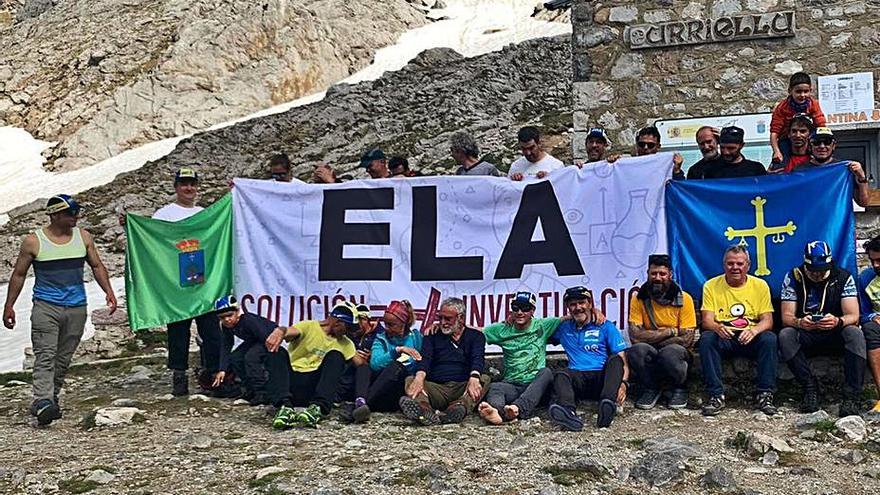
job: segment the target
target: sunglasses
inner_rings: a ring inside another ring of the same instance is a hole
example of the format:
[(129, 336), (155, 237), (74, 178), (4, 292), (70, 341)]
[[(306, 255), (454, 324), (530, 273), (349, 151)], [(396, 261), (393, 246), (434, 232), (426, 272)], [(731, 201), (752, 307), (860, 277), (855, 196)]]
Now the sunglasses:
[(636, 145), (640, 148), (647, 149), (654, 149), (657, 145), (657, 143), (651, 142), (638, 141)]
[(512, 304), (511, 307), (511, 311), (516, 312), (527, 312), (532, 310), (532, 307), (528, 305)]
[(825, 138), (823, 139), (817, 139), (812, 141), (812, 144), (818, 146), (818, 145), (831, 146), (834, 140)]

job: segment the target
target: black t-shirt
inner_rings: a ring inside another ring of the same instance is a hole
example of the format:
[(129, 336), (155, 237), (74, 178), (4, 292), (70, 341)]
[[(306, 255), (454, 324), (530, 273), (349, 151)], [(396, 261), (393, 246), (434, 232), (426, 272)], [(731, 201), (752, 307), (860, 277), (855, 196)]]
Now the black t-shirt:
[(720, 155), (718, 158), (705, 162), (703, 169), (703, 178), (708, 179), (734, 178), (760, 176), (768, 174), (765, 168), (761, 163), (742, 158), (744, 159), (737, 163), (732, 163), (725, 161)]
[(228, 330), (237, 337), (247, 343), (264, 343), (268, 337), (279, 325), (259, 315), (248, 313), (243, 313), (240, 318), (238, 324), (234, 327)]
[(704, 179), (705, 169), (706, 165), (708, 161), (704, 158), (695, 163), (688, 169), (687, 174), (687, 180)]

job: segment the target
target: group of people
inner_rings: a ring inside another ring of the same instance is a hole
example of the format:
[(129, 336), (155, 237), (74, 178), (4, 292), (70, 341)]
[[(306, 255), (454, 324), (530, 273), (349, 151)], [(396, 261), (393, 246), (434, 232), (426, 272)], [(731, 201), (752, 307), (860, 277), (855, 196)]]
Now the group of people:
[[(172, 370), (172, 394), (189, 394), (189, 357), (192, 323), (198, 328), (203, 387), (219, 395), (277, 407), (274, 427), (314, 426), (338, 403), (345, 417), (357, 422), (368, 421), (371, 411), (398, 411), (419, 424), (455, 423), (474, 411), (490, 425), (532, 416), (545, 403), (552, 421), (567, 430), (581, 430), (585, 423), (576, 410), (577, 399), (598, 400), (597, 427), (608, 427), (629, 393), (630, 381), (639, 384), (634, 406), (650, 410), (664, 397), (669, 408), (680, 409), (689, 403), (687, 381), (695, 350), (699, 350), (706, 395), (702, 413), (714, 416), (726, 407), (720, 365), (727, 355), (743, 354), (757, 361), (756, 404), (767, 415), (775, 414), (774, 395), (779, 357), (789, 366), (803, 389), (802, 412), (819, 408), (819, 388), (808, 361), (815, 352), (834, 351), (844, 354), (846, 385), (840, 415), (858, 414), (866, 360), (876, 383), (880, 383), (880, 237), (865, 246), (873, 267), (855, 277), (833, 263), (830, 246), (820, 240), (806, 245), (803, 264), (786, 275), (776, 333), (769, 288), (762, 279), (749, 275), (750, 260), (746, 249), (734, 245), (724, 253), (723, 274), (706, 282), (699, 300), (701, 316), (698, 321), (695, 302), (673, 279), (671, 261), (667, 254), (649, 257), (646, 283), (632, 296), (628, 327), (619, 329), (595, 309), (591, 292), (585, 287), (571, 287), (564, 293), (565, 318), (535, 318), (535, 295), (525, 291), (514, 295), (507, 319), (478, 330), (465, 326), (465, 303), (456, 297), (444, 300), (437, 321), (426, 334), (414, 329), (415, 315), (408, 301), (392, 301), (379, 319), (366, 306), (342, 303), (330, 309), (325, 320), (303, 321), (285, 329), (258, 315), (242, 312), (232, 295), (217, 299), (214, 311), (168, 324), (168, 368)], [(11, 276), (3, 318), (6, 328), (16, 326), (14, 306), (31, 265), (36, 278), (31, 326), (34, 355), (32, 414), (42, 426), (62, 417), (60, 394), (66, 370), (82, 335), (86, 314), (83, 266), (88, 262), (112, 312), (117, 301), (90, 234), (77, 226), (81, 208), (73, 197), (58, 194), (47, 201), (48, 225), (25, 237)], [(811, 95), (810, 76), (800, 73), (791, 77), (790, 96), (778, 104), (770, 127), (774, 158), (769, 173), (781, 173), (834, 163), (835, 140)], [(695, 133), (703, 158), (683, 173), (681, 155), (674, 155), (672, 177), (677, 180), (741, 177), (768, 173), (764, 166), (743, 158), (744, 132), (735, 126), (718, 130), (705, 126)], [(544, 177), (565, 165), (544, 150), (538, 128), (524, 126), (517, 135), (522, 156), (511, 165), (507, 175), (512, 180)], [(199, 176), (192, 168), (179, 168), (174, 177), (175, 201), (157, 210), (152, 218), (174, 222), (196, 215)], [(455, 133), (450, 140), (450, 153), (458, 165), (457, 175), (503, 176), (495, 165), (482, 160), (478, 143), (467, 133)], [(372, 179), (417, 176), (403, 157), (388, 159), (382, 150), (372, 149), (363, 155), (361, 165)], [(591, 129), (585, 140), (588, 162), (616, 161), (619, 155), (609, 153), (611, 142), (603, 129)], [(635, 155), (648, 155), (661, 151), (661, 135), (654, 126), (637, 132)], [(485, 366), (485, 344), (499, 345), (503, 352), (503, 380), (492, 382)], [(291, 162), (285, 154), (277, 154), (268, 161), (271, 180), (291, 181)], [(856, 202), (868, 203), (868, 182), (861, 164), (850, 161)], [(568, 367), (553, 371), (546, 367), (546, 344), (560, 344), (568, 357)], [(317, 166), (313, 180), (324, 183), (340, 181), (331, 166)]]

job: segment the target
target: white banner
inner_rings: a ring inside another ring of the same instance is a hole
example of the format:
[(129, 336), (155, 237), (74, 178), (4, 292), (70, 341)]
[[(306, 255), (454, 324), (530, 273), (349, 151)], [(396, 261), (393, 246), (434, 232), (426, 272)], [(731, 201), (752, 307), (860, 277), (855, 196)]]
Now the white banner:
[(328, 185), (236, 179), (234, 188), (235, 266), (235, 290), (246, 311), (258, 313), (286, 326), (302, 320), (323, 318), (335, 302), (343, 298), (370, 305), (374, 315), (380, 317), (387, 303), (395, 299), (410, 299), (421, 322), (432, 320), (443, 297), (463, 297), (468, 307), (468, 323), (478, 328), (505, 318), (514, 292), (525, 289), (538, 295), (536, 317), (564, 315), (562, 294), (567, 286), (582, 285), (590, 288), (598, 305), (612, 321), (625, 326), (630, 292), (644, 281), (648, 254), (667, 252), (663, 186), (672, 173), (670, 152), (646, 157), (621, 159), (612, 165), (603, 162), (558, 170), (543, 180), (511, 181), (505, 178), (444, 176), (400, 179), (364, 180)]

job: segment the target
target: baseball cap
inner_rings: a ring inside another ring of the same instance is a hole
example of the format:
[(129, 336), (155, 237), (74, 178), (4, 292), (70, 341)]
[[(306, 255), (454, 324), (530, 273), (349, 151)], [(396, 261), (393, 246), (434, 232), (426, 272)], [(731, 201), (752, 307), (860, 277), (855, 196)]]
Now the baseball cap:
[(720, 133), (719, 142), (721, 144), (744, 144), (744, 130), (738, 127), (734, 126), (730, 126), (721, 129)]
[(358, 319), (365, 318), (369, 319), (371, 316), (371, 314), (369, 306), (365, 304), (357, 304), (356, 307), (357, 315), (356, 315)]
[(188, 180), (197, 181), (199, 180), (197, 172), (191, 168), (184, 167), (177, 170), (174, 181), (176, 184), (184, 180)]
[(364, 168), (368, 168), (371, 162), (375, 160), (381, 160), (388, 159), (384, 153), (381, 149), (377, 148), (370, 150), (360, 157), (360, 166)]
[(577, 286), (566, 289), (563, 297), (563, 301), (566, 302), (571, 299), (580, 300), (587, 299), (592, 300), (592, 296), (590, 292), (586, 287), (582, 286)]
[(811, 271), (821, 271), (828, 270), (832, 265), (832, 255), (830, 247), (825, 241), (812, 241), (806, 244), (804, 251), (804, 267)]
[(219, 314), (237, 310), (239, 307), (237, 299), (231, 294), (219, 298), (215, 301), (214, 308), (215, 313)]
[(817, 127), (811, 137), (811, 141), (815, 141), (821, 138), (828, 138), (832, 140), (836, 140), (836, 139), (831, 129), (827, 127)]
[(525, 291), (518, 291), (515, 295), (511, 302), (511, 309), (515, 310), (517, 309), (530, 310), (535, 309), (536, 305), (536, 296), (532, 293)]
[(72, 216), (77, 216), (81, 211), (81, 207), (70, 195), (62, 194), (54, 196), (48, 200), (45, 208), (46, 214), (50, 215), (68, 210)]
[(586, 136), (585, 140), (592, 138), (600, 139), (604, 140), (607, 146), (611, 146), (611, 142), (607, 135), (607, 134), (603, 128), (591, 128), (588, 132)]
[(335, 305), (328, 316), (334, 317), (350, 326), (354, 326), (357, 310), (351, 302), (344, 301)]

